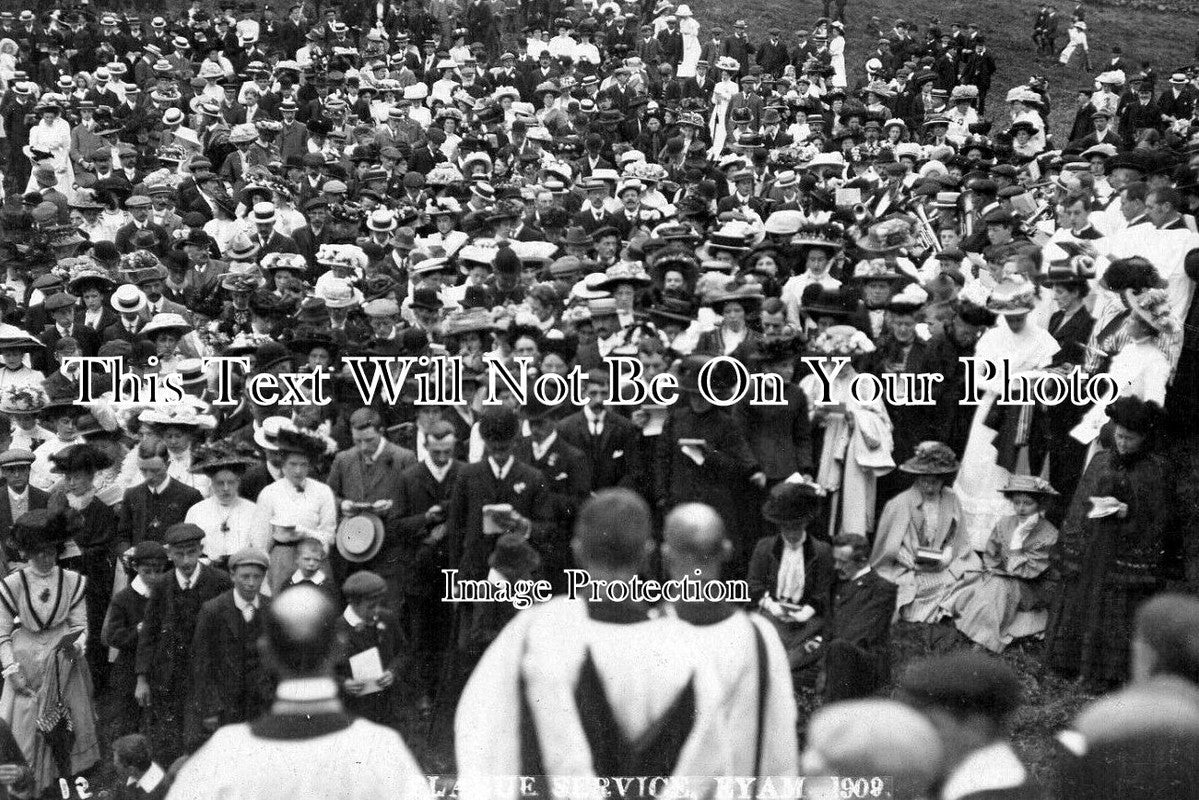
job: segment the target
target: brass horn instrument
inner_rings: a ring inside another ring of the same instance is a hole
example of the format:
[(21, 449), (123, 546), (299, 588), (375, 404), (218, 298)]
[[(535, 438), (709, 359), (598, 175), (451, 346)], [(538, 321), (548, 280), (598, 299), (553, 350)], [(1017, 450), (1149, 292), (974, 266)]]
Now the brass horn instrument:
[(935, 253), (939, 253), (943, 250), (939, 237), (926, 212), (922, 205), (918, 203), (913, 203), (911, 209), (918, 222), (918, 229), (921, 234), (922, 238), (926, 239)]

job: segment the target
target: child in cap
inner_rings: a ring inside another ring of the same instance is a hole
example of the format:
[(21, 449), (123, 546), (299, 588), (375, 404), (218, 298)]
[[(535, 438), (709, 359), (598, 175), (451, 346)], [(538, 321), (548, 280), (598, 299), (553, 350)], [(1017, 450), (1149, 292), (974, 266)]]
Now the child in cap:
[[(402, 688), (399, 678), (405, 671), (408, 646), (394, 612), (385, 606), (387, 582), (374, 572), (363, 570), (350, 575), (342, 585), (342, 593), (347, 604), (339, 623), (340, 632), (346, 642), (346, 658), (338, 665), (337, 674), (343, 690), (345, 705), (349, 712), (382, 725), (393, 727), (404, 733), (403, 714), (408, 704), (402, 703)], [(382, 675), (372, 680), (355, 677), (352, 660), (377, 649), (378, 661), (383, 667)]]
[(999, 654), (1013, 639), (1041, 632), (1046, 624), (1045, 614), (1023, 616), (1020, 612), (1042, 609), (1044, 605), (1039, 589), (1042, 578), (1049, 566), (1050, 553), (1058, 539), (1058, 529), (1044, 518), (1044, 512), (1058, 493), (1043, 478), (1027, 475), (1014, 475), (1002, 491), (1016, 513), (999, 518), (987, 542), (982, 557), (983, 571), (965, 576), (945, 601), (946, 610), (954, 616), (957, 628), (979, 646)]

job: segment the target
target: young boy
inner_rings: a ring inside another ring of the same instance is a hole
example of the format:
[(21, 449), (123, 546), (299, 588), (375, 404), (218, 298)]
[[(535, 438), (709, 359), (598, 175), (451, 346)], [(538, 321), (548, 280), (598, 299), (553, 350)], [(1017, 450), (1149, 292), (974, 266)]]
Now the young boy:
[(324, 544), (319, 540), (313, 537), (306, 537), (299, 542), (296, 548), (296, 569), (284, 584), (283, 589), (304, 583), (310, 583), (327, 592), (335, 602), (341, 602), (337, 590), (322, 567), (327, 555)]
[(119, 774), (126, 778), (126, 793), (117, 793), (117, 797), (138, 797), (150, 800), (160, 800), (164, 798), (169, 787), (164, 770), (151, 758), (145, 737), (136, 733), (121, 737), (113, 743), (113, 761)]
[(976, 649), (985, 648), (997, 654), (1016, 638), (1040, 633), (1046, 623), (1045, 615), (1018, 617), (1020, 611), (1031, 611), (1043, 606), (1037, 590), (1040, 578), (1049, 566), (1050, 553), (1058, 538), (1058, 529), (1044, 518), (1044, 512), (1057, 493), (1047, 481), (1036, 476), (1014, 475), (1002, 491), (1014, 507), (1015, 514), (1000, 518), (990, 536), (983, 553), (983, 571), (967, 577), (946, 599), (945, 608), (954, 615), (957, 628), (974, 642)]
[[(360, 571), (348, 577), (341, 586), (347, 606), (338, 624), (346, 643), (347, 658), (338, 666), (338, 675), (344, 691), (346, 708), (351, 713), (380, 724), (400, 729), (401, 693), (398, 681), (408, 648), (394, 613), (384, 605), (387, 589), (386, 581), (372, 571)], [(384, 673), (372, 682), (354, 678), (349, 660), (353, 657), (375, 648)]]

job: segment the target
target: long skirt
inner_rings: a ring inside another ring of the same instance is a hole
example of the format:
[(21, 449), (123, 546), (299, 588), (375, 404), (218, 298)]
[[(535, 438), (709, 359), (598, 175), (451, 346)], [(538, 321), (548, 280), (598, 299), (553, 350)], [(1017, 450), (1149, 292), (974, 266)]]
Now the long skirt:
[(960, 631), (974, 642), (996, 653), (1002, 652), (1013, 639), (1010, 628), (1018, 613), (1023, 591), (1022, 582), (1019, 578), (987, 572), (969, 578), (955, 588), (945, 603), (946, 610), (955, 617), (955, 625)]
[(944, 604), (957, 583), (957, 578), (947, 569), (935, 571), (927, 570), (912, 570), (899, 576), (897, 604), (899, 618), (907, 622), (918, 623), (936, 623), (946, 615)]
[[(67, 630), (66, 625), (37, 632), (21, 627), (15, 629), (12, 636), (14, 655), (35, 694), (19, 695), (7, 681), (0, 699), (0, 715), (10, 726), (17, 742), (32, 768), (36, 795), (55, 785), (58, 779), (77, 775), (97, 763), (100, 757), (91, 679), (86, 660), (72, 660), (54, 650)], [(38, 727), (44, 693), (53, 687), (43, 684), (57, 676), (58, 691), (69, 715), (72, 726), (68, 753), (57, 754), (64, 757), (62, 767), (69, 770), (69, 775), (61, 774), (59, 761), (49, 741)]]

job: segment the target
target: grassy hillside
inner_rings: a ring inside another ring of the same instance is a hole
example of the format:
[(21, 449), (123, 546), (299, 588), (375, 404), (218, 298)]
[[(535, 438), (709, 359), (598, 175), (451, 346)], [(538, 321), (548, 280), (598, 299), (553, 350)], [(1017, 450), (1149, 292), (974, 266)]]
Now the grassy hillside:
[[(1079, 67), (1063, 68), (1055, 58), (1037, 58), (1031, 36), (1037, 2), (963, 2), (959, 0), (905, 0), (899, 4), (876, 0), (849, 0), (846, 9), (846, 52), (851, 86), (861, 75), (865, 57), (877, 44), (869, 30), (871, 17), (878, 17), (885, 31), (900, 17), (921, 27), (920, 39), (931, 18), (939, 18), (942, 30), (947, 32), (951, 23), (978, 23), (999, 68), (992, 87), (987, 114), (993, 117), (1003, 111), (1002, 98), (1010, 86), (1026, 82), (1032, 74), (1048, 77), (1053, 107), (1051, 121), (1054, 131), (1067, 130), (1073, 116), (1074, 96), (1078, 89), (1089, 84), (1108, 59), (1113, 45), (1121, 45), (1130, 71), (1138, 71), (1141, 59), (1148, 59), (1156, 70), (1160, 87), (1175, 68), (1191, 63), (1197, 40), (1195, 15), (1187, 13), (1165, 13), (1144, 8), (1096, 6), (1086, 8), (1092, 65), (1097, 72), (1089, 75)], [(705, 30), (716, 24), (728, 29), (735, 19), (747, 20), (752, 37), (762, 38), (769, 27), (776, 24), (786, 32), (809, 26), (822, 12), (822, 6), (814, 0), (743, 0), (733, 3), (699, 0), (691, 5)], [(1061, 32), (1057, 40), (1059, 49), (1066, 45), (1065, 28), (1069, 25), (1073, 4), (1057, 0)]]

